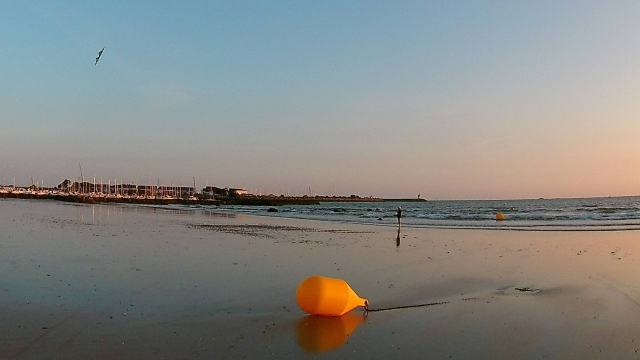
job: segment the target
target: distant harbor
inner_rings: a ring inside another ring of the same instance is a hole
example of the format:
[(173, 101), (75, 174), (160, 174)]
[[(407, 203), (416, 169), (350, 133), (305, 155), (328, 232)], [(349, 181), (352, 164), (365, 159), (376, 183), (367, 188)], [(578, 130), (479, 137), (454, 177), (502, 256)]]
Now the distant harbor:
[(79, 203), (120, 203), (162, 205), (176, 204), (183, 205), (242, 205), (265, 206), (300, 205), (316, 205), (322, 202), (380, 202), (385, 200), (375, 197), (361, 197), (356, 195), (344, 196), (324, 196), (318, 195), (312, 196), (258, 195), (250, 194), (246, 190), (238, 188), (220, 188), (208, 186), (198, 192), (195, 187), (153, 184), (146, 185), (109, 183), (72, 182), (69, 180), (65, 180), (56, 187), (50, 188), (34, 185), (27, 187), (5, 186), (0, 187), (0, 198), (45, 199)]

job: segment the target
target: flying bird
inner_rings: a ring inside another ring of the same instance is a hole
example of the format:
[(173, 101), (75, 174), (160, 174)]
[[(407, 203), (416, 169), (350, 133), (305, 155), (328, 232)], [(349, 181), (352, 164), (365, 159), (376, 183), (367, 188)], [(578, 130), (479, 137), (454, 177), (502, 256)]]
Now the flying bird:
[(104, 46), (102, 49), (102, 51), (101, 49), (98, 53), (98, 55), (95, 60), (95, 64), (93, 65), (97, 65), (97, 63), (99, 60), (104, 50)]

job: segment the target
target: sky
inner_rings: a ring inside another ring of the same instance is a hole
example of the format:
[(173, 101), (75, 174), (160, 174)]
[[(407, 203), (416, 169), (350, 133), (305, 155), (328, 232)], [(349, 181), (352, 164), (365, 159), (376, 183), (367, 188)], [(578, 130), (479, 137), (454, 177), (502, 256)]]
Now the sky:
[[(10, 1), (3, 2), (0, 20), (0, 175), (4, 184), (29, 185), (30, 178), (53, 187), (63, 178), (78, 178), (80, 163), (85, 178), (135, 183), (177, 183), (246, 188), (252, 193), (348, 195), (437, 199), (501, 199), (640, 195), (640, 1), (627, 1), (275, 1)], [(106, 47), (97, 66), (94, 59), (101, 48)]]

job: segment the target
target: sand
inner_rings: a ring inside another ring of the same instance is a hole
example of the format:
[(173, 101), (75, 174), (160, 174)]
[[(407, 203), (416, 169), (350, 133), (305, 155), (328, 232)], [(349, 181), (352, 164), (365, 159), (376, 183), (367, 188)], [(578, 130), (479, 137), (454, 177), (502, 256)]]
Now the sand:
[[(538, 232), (481, 230), (421, 229), (403, 227), (398, 247), (396, 228), (276, 218), (237, 216), (200, 211), (181, 211), (125, 205), (79, 205), (52, 201), (0, 199), (0, 359), (169, 359), (192, 358), (219, 359), (297, 359), (302, 358), (411, 359), (640, 359), (640, 233), (636, 231), (604, 232)], [(314, 275), (345, 279), (360, 296), (368, 298), (372, 309), (435, 302), (440, 305), (364, 314), (358, 309), (340, 318), (310, 318), (296, 305), (295, 292), (301, 280)]]

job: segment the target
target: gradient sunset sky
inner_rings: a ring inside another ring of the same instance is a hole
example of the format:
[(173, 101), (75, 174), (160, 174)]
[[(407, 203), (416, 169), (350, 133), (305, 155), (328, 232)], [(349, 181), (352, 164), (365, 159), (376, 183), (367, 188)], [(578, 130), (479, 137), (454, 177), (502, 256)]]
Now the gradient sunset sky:
[[(640, 195), (640, 1), (197, 1), (11, 1), (3, 2), (0, 17), (0, 176), (5, 183), (28, 185), (30, 176), (52, 187), (63, 178), (77, 178), (79, 162), (86, 178), (101, 178), (142, 184), (156, 181), (189, 184), (195, 176), (199, 188), (206, 185), (245, 187), (251, 192), (305, 194), (311, 186), (312, 193), (391, 197), (421, 197), (429, 199), (493, 199)], [(93, 61), (102, 47), (106, 48), (97, 66)]]

